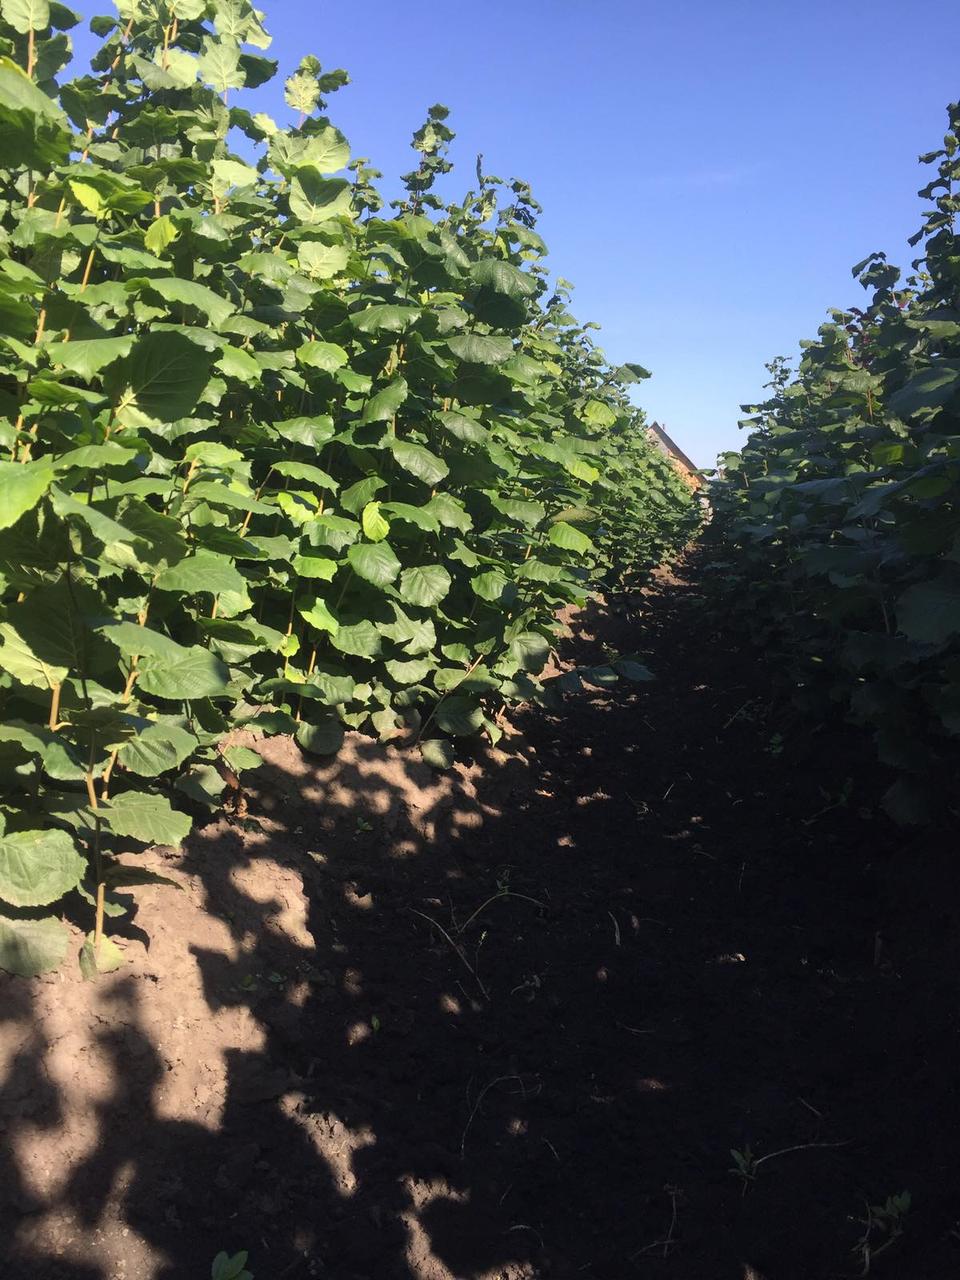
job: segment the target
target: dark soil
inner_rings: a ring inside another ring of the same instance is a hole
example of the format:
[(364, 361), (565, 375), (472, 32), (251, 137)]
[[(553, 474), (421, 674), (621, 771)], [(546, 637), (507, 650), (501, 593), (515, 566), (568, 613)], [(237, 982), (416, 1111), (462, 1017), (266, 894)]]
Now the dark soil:
[[(588, 693), (557, 716), (530, 709), (500, 749), (440, 779), (399, 751), (355, 739), (340, 762), (313, 767), (285, 742), (263, 748), (268, 764), (251, 776), (248, 819), (223, 819), (194, 838), (182, 858), (156, 856), (187, 891), (145, 890), (127, 944), (128, 967), (91, 988), (69, 976), (0, 986), (6, 1043), (0, 1104), (3, 1280), (205, 1280), (216, 1251), (247, 1249), (256, 1280), (458, 1280), (667, 1277), (671, 1280), (816, 1280), (861, 1274), (870, 1250), (871, 1276), (948, 1278), (960, 1274), (960, 1170), (958, 1166), (958, 892), (949, 837), (897, 830), (879, 812), (870, 745), (853, 728), (794, 725), (753, 654), (708, 619), (696, 555), (680, 580), (665, 574), (652, 591), (577, 615), (563, 656), (594, 662), (606, 647), (643, 653), (657, 682)], [(870, 1221), (867, 1210), (906, 1190), (912, 1203), (892, 1244), (888, 1217)], [(731, 1148), (744, 1154), (750, 1179), (736, 1175)]]

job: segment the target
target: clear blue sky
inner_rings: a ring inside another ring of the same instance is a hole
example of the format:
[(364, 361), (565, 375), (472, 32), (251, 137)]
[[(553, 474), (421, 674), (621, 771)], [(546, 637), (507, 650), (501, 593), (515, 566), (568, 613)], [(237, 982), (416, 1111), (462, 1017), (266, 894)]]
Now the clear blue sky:
[[(368, 155), (389, 178), (411, 167), (410, 134), (434, 101), (450, 106), (461, 185), (469, 185), (478, 150), (489, 173), (528, 179), (545, 210), (539, 229), (550, 247), (552, 269), (575, 282), (574, 311), (603, 325), (600, 340), (613, 359), (639, 361), (654, 372), (636, 396), (700, 465), (711, 465), (718, 450), (739, 446), (739, 404), (758, 397), (770, 356), (796, 353), (798, 339), (814, 334), (828, 307), (855, 304), (863, 297), (848, 268), (875, 248), (908, 263), (906, 239), (919, 225), (920, 152), (937, 147), (945, 129), (945, 103), (960, 96), (960, 11), (953, 0), (602, 0), (261, 0), (283, 75), (308, 51), (329, 68), (345, 66), (353, 82), (331, 99), (330, 114), (359, 155)], [(257, 91), (265, 108), (286, 119), (278, 83)]]

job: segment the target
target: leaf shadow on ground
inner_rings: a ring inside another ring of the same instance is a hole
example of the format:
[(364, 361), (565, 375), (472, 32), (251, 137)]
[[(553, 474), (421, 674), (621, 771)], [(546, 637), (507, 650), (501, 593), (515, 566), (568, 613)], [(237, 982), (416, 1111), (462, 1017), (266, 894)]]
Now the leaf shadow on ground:
[[(248, 820), (222, 820), (193, 836), (175, 867), (188, 892), (148, 891), (135, 922), (178, 959), (167, 971), (144, 958), (91, 989), (72, 980), (46, 985), (50, 999), (77, 999), (77, 1032), (53, 1036), (28, 985), (4, 983), (4, 1018), (20, 1035), (0, 1090), (6, 1276), (58, 1280), (106, 1280), (134, 1274), (203, 1280), (218, 1249), (247, 1249), (257, 1280), (316, 1275), (344, 1280), (476, 1280), (645, 1275), (785, 1280), (854, 1273), (864, 1204), (910, 1188), (918, 1209), (899, 1251), (924, 1276), (956, 1265), (960, 1192), (956, 1171), (956, 883), (944, 872), (932, 927), (926, 894), (903, 870), (922, 853), (881, 818), (832, 801), (858, 764), (859, 740), (840, 734), (796, 741), (793, 758), (771, 753), (769, 706), (760, 714), (755, 658), (710, 629), (695, 571), (686, 581), (665, 578), (656, 592), (581, 614), (566, 655), (594, 661), (602, 646), (643, 651), (660, 677), (655, 686), (597, 691), (571, 704), (563, 718), (529, 711), (506, 751), (491, 751), (444, 777), (402, 753), (356, 738), (336, 763), (308, 761), (289, 742), (273, 740), (250, 786)], [(67, 1110), (82, 1118), (60, 1174), (41, 1193), (27, 1151), (38, 1142), (54, 1162)], [(743, 1194), (728, 1151), (750, 1146), (758, 1156), (797, 1145)], [(58, 1089), (70, 1057), (100, 1064), (69, 1096)]]

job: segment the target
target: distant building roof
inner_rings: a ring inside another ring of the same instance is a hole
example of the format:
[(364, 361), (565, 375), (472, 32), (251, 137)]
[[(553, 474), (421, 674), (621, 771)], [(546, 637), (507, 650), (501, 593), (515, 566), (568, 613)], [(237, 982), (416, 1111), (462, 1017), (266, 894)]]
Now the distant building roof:
[(648, 430), (653, 438), (654, 442), (664, 454), (672, 458), (687, 475), (699, 486), (701, 479), (698, 473), (698, 469), (692, 461), (679, 447), (666, 431), (657, 422), (653, 422), (648, 425)]

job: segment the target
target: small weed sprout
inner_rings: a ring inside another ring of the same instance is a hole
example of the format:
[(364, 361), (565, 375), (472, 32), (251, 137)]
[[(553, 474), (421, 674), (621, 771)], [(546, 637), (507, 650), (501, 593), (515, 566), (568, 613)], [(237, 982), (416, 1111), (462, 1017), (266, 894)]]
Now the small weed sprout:
[(223, 1250), (216, 1255), (211, 1268), (211, 1280), (254, 1280), (253, 1273), (245, 1269), (248, 1255), (245, 1250), (230, 1256)]
[(889, 1196), (883, 1205), (866, 1205), (866, 1216), (858, 1221), (866, 1228), (852, 1251), (861, 1263), (860, 1276), (867, 1276), (870, 1272), (873, 1260), (898, 1240), (904, 1233), (906, 1219), (911, 1206), (911, 1195), (909, 1191), (903, 1191), (897, 1195)]
[(748, 1143), (743, 1150), (730, 1149), (730, 1153), (734, 1161), (734, 1165), (728, 1171), (741, 1178), (743, 1184), (743, 1191), (745, 1195), (748, 1185), (755, 1180), (757, 1161)]

